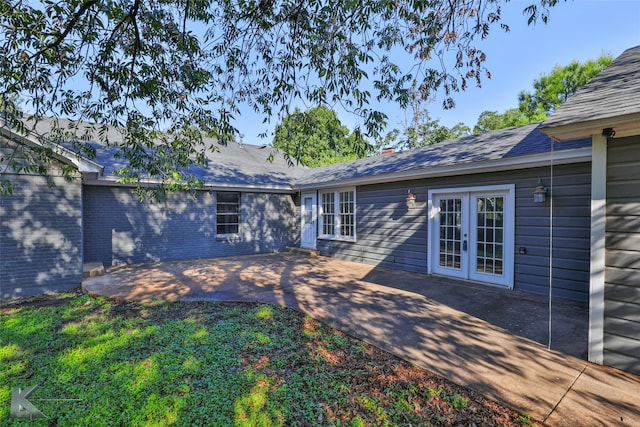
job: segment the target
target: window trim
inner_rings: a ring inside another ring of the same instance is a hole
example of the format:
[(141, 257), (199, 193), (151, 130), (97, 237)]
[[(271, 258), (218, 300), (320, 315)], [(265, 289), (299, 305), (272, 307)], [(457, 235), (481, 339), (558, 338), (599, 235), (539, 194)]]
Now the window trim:
[[(318, 239), (340, 241), (355, 242), (357, 234), (357, 212), (356, 187), (345, 187), (329, 190), (319, 191), (318, 204)], [(350, 192), (353, 196), (353, 212), (350, 214), (353, 219), (353, 236), (343, 235), (341, 233), (342, 226), (341, 221), (341, 215), (345, 215), (340, 212), (340, 193)], [(325, 218), (323, 198), (324, 194), (333, 194), (333, 234), (328, 234), (324, 233)]]
[[(223, 241), (236, 241), (240, 240), (242, 223), (242, 192), (236, 191), (216, 191), (215, 194), (215, 222), (216, 240)], [(238, 198), (238, 202), (237, 204), (238, 210), (237, 214), (238, 220), (237, 227), (237, 232), (233, 233), (219, 233), (218, 228), (220, 224), (218, 220), (219, 215), (230, 215), (232, 214), (224, 213), (220, 214), (218, 211), (219, 195), (220, 193), (237, 194)]]

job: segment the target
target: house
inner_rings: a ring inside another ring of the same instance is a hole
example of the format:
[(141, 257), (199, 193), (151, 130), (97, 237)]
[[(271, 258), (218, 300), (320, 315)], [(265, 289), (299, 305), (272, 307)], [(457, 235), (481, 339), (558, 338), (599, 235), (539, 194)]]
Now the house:
[(576, 138), (590, 138), (592, 142), (592, 183), (590, 207), (591, 232), (590, 237), (589, 308), (589, 360), (640, 374), (640, 45), (627, 50), (588, 84), (579, 91), (544, 123), (542, 131), (561, 144)]
[[(589, 139), (579, 139), (565, 145), (555, 144), (533, 124), (447, 141), (437, 145), (310, 170), (295, 183), (301, 192), (302, 228), (301, 244), (329, 255), (356, 261), (429, 274), (433, 273), (546, 295), (549, 287), (551, 204), (554, 212), (553, 263), (553, 296), (586, 303), (588, 299), (590, 170), (591, 152)], [(544, 203), (535, 203), (533, 194), (541, 179), (550, 195)], [(318, 227), (307, 225), (307, 218), (317, 216), (304, 214), (317, 205)], [(407, 207), (407, 195), (416, 200)]]
[[(5, 298), (29, 295), (46, 291), (72, 288), (81, 285), (84, 263), (99, 262), (106, 266), (167, 260), (241, 255), (282, 251), (291, 246), (297, 246), (299, 241), (297, 194), (291, 183), (305, 168), (290, 167), (281, 154), (273, 153), (271, 149), (236, 143), (220, 146), (211, 140), (205, 140), (219, 148), (220, 153), (209, 153), (209, 167), (193, 167), (189, 171), (206, 182), (205, 188), (197, 191), (195, 197), (190, 193), (171, 194), (161, 203), (140, 200), (133, 187), (116, 183), (114, 172), (120, 165), (112, 150), (93, 143), (97, 155), (91, 161), (57, 144), (53, 144), (55, 160), (49, 168), (49, 178), (26, 174), (13, 174), (10, 178), (17, 187), (12, 195), (2, 196), (0, 211), (0, 297)], [(5, 128), (0, 128), (0, 157), (7, 158), (41, 144), (37, 138), (19, 136)], [(69, 182), (62, 177), (61, 165), (73, 165), (77, 172), (74, 180)], [(39, 124), (41, 135), (52, 125), (45, 120)], [(118, 138), (117, 131), (110, 128), (110, 138)], [(275, 157), (271, 163), (266, 160), (272, 153)]]
[[(172, 194), (162, 203), (139, 202), (132, 189), (115, 181), (114, 170), (119, 166), (111, 151), (96, 144), (96, 158), (88, 160), (59, 146), (54, 150), (57, 162), (74, 166), (78, 180), (66, 182), (52, 165), (52, 189), (41, 176), (13, 176), (20, 186), (13, 196), (3, 196), (1, 209), (0, 280), (2, 298), (79, 285), (83, 262), (100, 262), (106, 265), (283, 251), (289, 245), (315, 249), (325, 255), (410, 271), (447, 276), (590, 305), (590, 360), (640, 373), (640, 286), (638, 282), (640, 239), (640, 175), (633, 169), (640, 166), (640, 46), (625, 52), (547, 121), (443, 142), (437, 145), (314, 169), (292, 168), (278, 155), (273, 163), (266, 163), (270, 150), (232, 143), (210, 157), (210, 167), (190, 170), (207, 184), (194, 198), (191, 194)], [(12, 150), (17, 141), (31, 147), (39, 141), (19, 137), (2, 128), (2, 151)]]

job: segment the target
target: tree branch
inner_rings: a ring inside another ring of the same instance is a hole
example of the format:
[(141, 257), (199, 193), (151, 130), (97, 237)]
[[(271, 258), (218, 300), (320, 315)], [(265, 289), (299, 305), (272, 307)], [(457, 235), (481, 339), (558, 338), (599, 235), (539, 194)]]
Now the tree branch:
[(100, 0), (88, 0), (78, 9), (69, 22), (65, 27), (64, 31), (57, 36), (54, 41), (46, 45), (36, 52), (30, 59), (34, 59), (40, 56), (45, 52), (51, 49), (54, 49), (60, 46), (60, 45), (64, 40), (67, 36), (73, 29), (80, 19), (85, 12)]

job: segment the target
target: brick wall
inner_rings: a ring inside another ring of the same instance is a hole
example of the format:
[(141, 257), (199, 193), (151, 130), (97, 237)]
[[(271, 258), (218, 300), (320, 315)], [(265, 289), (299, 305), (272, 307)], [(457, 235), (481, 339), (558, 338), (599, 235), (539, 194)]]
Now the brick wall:
[(27, 175), (4, 175), (12, 181), (15, 187), (12, 195), (1, 196), (0, 211), (0, 298), (7, 298), (37, 294), (48, 291), (66, 289), (80, 286), (82, 278), (82, 186), (79, 179), (69, 183), (57, 175), (47, 179), (41, 176)]
[(295, 213), (295, 205), (290, 194), (249, 193), (243, 192), (241, 196), (241, 220), (239, 234), (231, 238), (216, 235), (216, 192), (199, 191), (195, 199), (189, 194), (173, 194), (164, 203), (141, 202), (132, 190), (122, 187), (84, 186), (84, 211), (85, 215), (84, 232), (85, 261), (90, 262), (97, 261), (102, 262), (104, 266), (170, 260), (218, 257), (284, 251), (286, 247), (298, 244), (299, 235), (298, 218)]

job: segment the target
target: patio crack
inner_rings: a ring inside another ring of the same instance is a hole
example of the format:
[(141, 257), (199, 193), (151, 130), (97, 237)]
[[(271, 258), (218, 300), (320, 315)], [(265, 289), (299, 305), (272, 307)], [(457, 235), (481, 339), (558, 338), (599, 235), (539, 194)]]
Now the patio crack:
[(565, 398), (573, 388), (578, 380), (583, 374), (587, 368), (587, 365), (583, 365), (582, 369), (568, 388), (551, 410), (545, 417), (541, 422), (546, 423), (548, 419), (556, 410)]

